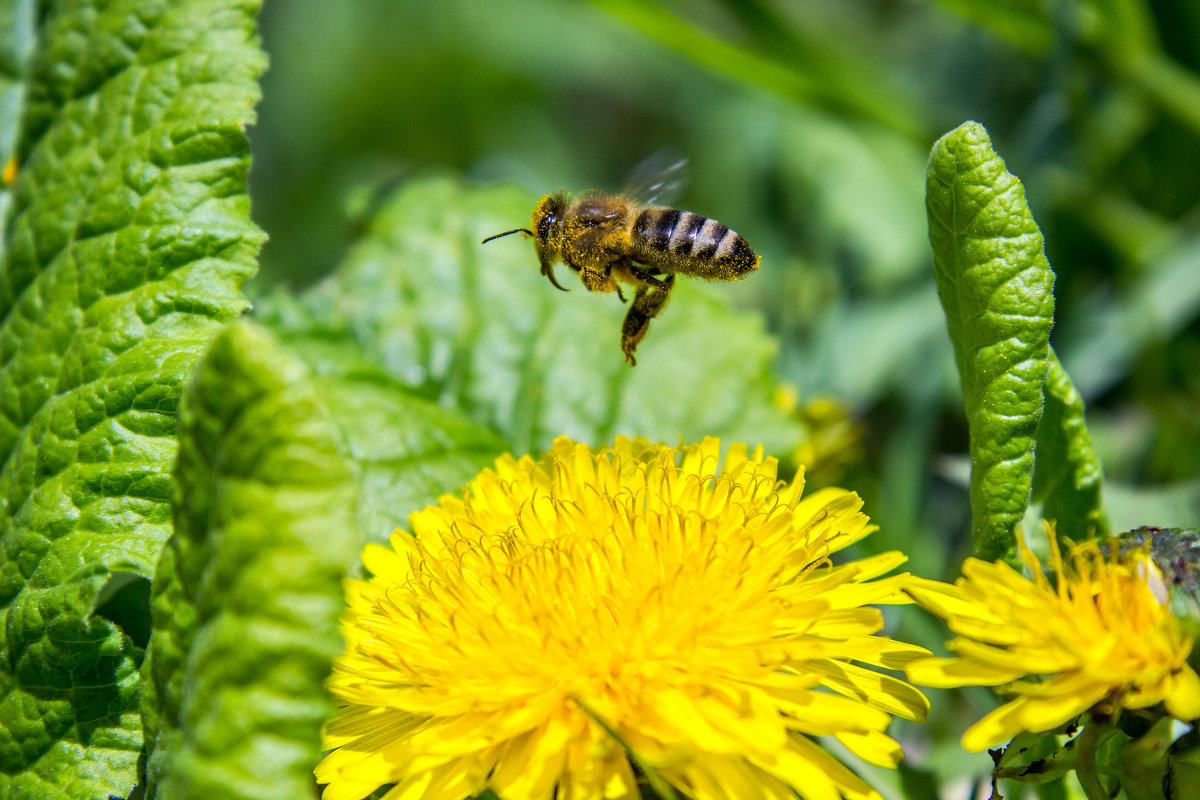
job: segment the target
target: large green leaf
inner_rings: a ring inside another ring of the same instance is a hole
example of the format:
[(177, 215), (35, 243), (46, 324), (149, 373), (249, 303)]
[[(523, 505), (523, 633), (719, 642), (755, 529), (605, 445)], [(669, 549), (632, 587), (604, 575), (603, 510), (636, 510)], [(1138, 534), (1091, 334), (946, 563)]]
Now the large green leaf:
[(239, 321), (218, 336), (195, 375), (182, 405), (175, 493), (175, 533), (164, 550), (154, 582), (154, 631), (143, 672), (143, 704), (149, 754), (149, 796), (163, 798), (296, 798), (311, 793), (312, 770), (320, 755), (320, 727), (333, 708), (322, 685), (342, 644), (336, 625), (343, 606), (340, 584), (359, 552), (360, 538), (355, 515), (356, 486), (351, 468), (340, 453), (339, 438), (306, 367), (268, 338), (261, 329)]
[[(802, 436), (800, 425), (772, 404), (774, 345), (758, 316), (732, 310), (720, 286), (680, 278), (668, 305), (639, 348), (637, 368), (625, 365), (619, 346), (624, 308), (615, 296), (591, 294), (574, 281), (568, 293), (559, 292), (540, 275), (531, 243), (516, 236), (481, 245), (482, 237), (526, 223), (536, 198), (513, 187), (470, 188), (445, 177), (413, 182), (388, 199), (339, 270), (293, 305), (272, 299), (261, 304), (264, 320), (296, 347), (319, 372), (337, 375), (375, 369), (502, 433), (517, 453), (546, 448), (554, 437), (565, 434), (587, 442), (602, 442), (617, 434), (643, 435), (668, 442), (714, 435), (765, 445), (772, 453), (787, 453)], [(331, 344), (343, 338), (352, 343), (351, 353)]]
[(279, 293), (258, 308), (259, 319), (285, 333), (292, 348), (319, 374), (317, 381), (327, 399), (330, 414), (342, 437), (344, 455), (356, 466), (361, 492), (359, 522), (365, 541), (383, 542), (395, 529), (406, 528), (408, 515), (437, 500), (440, 495), (456, 491), (509, 447), (493, 429), (473, 421), (412, 389), (373, 362), (360, 345), (343, 330), (323, 330), (305, 302)]
[(183, 0), (176, 2), (64, 0), (41, 5), (16, 153), (20, 168), (5, 229), (0, 299), (0, 648), (0, 797), (99, 798), (130, 792), (143, 735), (137, 708), (139, 650), (123, 628), (94, 612), (107, 584), (149, 577), (172, 526), (169, 503), (170, 470), (175, 458), (176, 408), (183, 381), (221, 322), (246, 309), (238, 287), (253, 269), (262, 234), (249, 220), (245, 183), (248, 155), (244, 129), (251, 121), (264, 59), (254, 40), (253, 0)]
[[(376, 371), (318, 378), (256, 326), (238, 323), (218, 337), (196, 374), (182, 413), (175, 505), (176, 531), (161, 558), (154, 585), (154, 632), (143, 673), (143, 715), (149, 746), (150, 796), (222, 798), (298, 797), (310, 790), (311, 770), (319, 755), (319, 726), (329, 711), (322, 685), (340, 645), (335, 623), (342, 606), (341, 578), (352, 568), (363, 540), (381, 541), (406, 523), (408, 514), (465, 483), (504, 450), (492, 432), (422, 398)], [(324, 356), (349, 364), (351, 348), (331, 341)]]
[(359, 525), (365, 541), (382, 542), (397, 529), (408, 529), (408, 516), (448, 493), (455, 493), (506, 450), (504, 443), (493, 431), (416, 395), (393, 380), (361, 376), (324, 377), (319, 382), (343, 441), (345, 452), (356, 468), (361, 494)]
[(1008, 171), (981, 124), (969, 122), (942, 137), (933, 147), (927, 178), (927, 211), (938, 286), (958, 364), (969, 425), (972, 463), (971, 500), (976, 551), (986, 560), (1005, 555), (1014, 545), (1015, 531), (1029, 503), (1034, 463), (1034, 437), (1041, 417), (1054, 306), (1054, 275), (1044, 253), (1042, 235), (1030, 212), (1020, 180)]

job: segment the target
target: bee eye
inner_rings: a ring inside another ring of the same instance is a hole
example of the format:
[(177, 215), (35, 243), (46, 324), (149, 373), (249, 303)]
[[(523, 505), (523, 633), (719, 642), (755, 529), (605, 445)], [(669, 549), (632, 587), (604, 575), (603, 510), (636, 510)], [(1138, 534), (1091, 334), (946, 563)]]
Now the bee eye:
[(536, 238), (540, 241), (545, 241), (549, 236), (551, 231), (558, 223), (558, 215), (556, 211), (548, 209), (547, 213), (537, 220), (536, 229)]

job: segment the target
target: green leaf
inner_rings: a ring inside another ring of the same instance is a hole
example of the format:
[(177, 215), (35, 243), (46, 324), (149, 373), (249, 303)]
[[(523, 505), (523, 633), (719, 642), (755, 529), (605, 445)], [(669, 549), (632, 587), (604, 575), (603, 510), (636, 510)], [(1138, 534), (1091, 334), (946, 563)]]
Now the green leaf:
[(326, 377), (319, 382), (331, 408), (349, 458), (356, 464), (362, 496), (358, 521), (365, 541), (381, 542), (398, 529), (408, 529), (407, 516), (436, 501), (439, 496), (457, 491), (506, 450), (504, 442), (492, 431), (416, 395), (394, 381), (353, 377)]
[[(597, 444), (620, 434), (641, 435), (669, 442), (712, 435), (765, 445), (770, 453), (786, 454), (802, 438), (801, 426), (772, 404), (774, 343), (764, 332), (761, 317), (732, 310), (722, 287), (682, 278), (639, 349), (636, 369), (624, 364), (619, 345), (624, 308), (615, 296), (591, 294), (576, 282), (567, 293), (557, 291), (541, 276), (531, 242), (513, 236), (481, 246), (482, 237), (526, 223), (536, 198), (512, 187), (469, 188), (447, 177), (413, 182), (388, 199), (338, 272), (286, 309), (276, 297), (259, 304), (264, 321), (301, 351), (318, 372), (335, 375), (375, 370), (503, 434), (513, 452), (543, 450), (558, 434)], [(333, 344), (341, 339), (350, 340), (352, 354)]]
[(336, 625), (343, 606), (341, 583), (359, 552), (353, 473), (339, 451), (339, 437), (306, 367), (255, 326), (239, 321), (220, 334), (196, 372), (183, 401), (174, 499), (175, 533), (164, 550), (153, 585), (154, 631), (143, 672), (143, 702), (148, 748), (148, 796), (163, 798), (292, 798), (312, 794), (312, 770), (320, 756), (320, 726), (333, 710), (323, 685), (342, 643)]
[(1076, 740), (1072, 739), (1062, 746), (1058, 745), (1059, 730), (1041, 733), (1021, 732), (1004, 748), (994, 773), (997, 778), (1013, 780), (1028, 784), (1041, 784), (1058, 780), (1068, 773), (1075, 770), (1077, 761)]
[(0, 652), (0, 797), (95, 798), (126, 795), (135, 783), (142, 736), (137, 703), (139, 650), (119, 625), (94, 613), (108, 582), (150, 577), (171, 527), (168, 478), (175, 458), (176, 410), (182, 384), (208, 340), (223, 322), (247, 308), (239, 286), (253, 270), (262, 235), (249, 220), (245, 183), (248, 155), (244, 128), (252, 121), (263, 57), (253, 40), (255, 2), (195, 0), (149, 2), (67, 0), (40, 4), (17, 151), (20, 168), (7, 221), (0, 284)]
[(278, 293), (256, 309), (260, 320), (287, 334), (289, 346), (321, 377), (316, 378), (341, 436), (344, 456), (356, 466), (360, 489), (359, 522), (365, 541), (382, 542), (397, 529), (407, 529), (407, 516), (436, 501), (441, 495), (458, 490), (509, 448), (495, 432), (415, 392), (364, 357), (361, 347), (340, 332), (322, 332), (313, 316), (300, 300)]
[(1120, 787), (1120, 770), (1125, 748), (1132, 738), (1107, 720), (1098, 720), (1094, 718), (1087, 722), (1080, 733), (1075, 738), (1076, 746), (1076, 775), (1088, 800), (1103, 800), (1114, 797)]
[(1177, 739), (1168, 751), (1169, 767), (1164, 792), (1171, 799), (1193, 797), (1200, 788), (1200, 730), (1194, 727)]
[(1129, 800), (1169, 800), (1163, 793), (1170, 763), (1169, 754), (1175, 738), (1175, 722), (1169, 717), (1161, 717), (1145, 733), (1129, 742), (1120, 753), (1120, 782)]
[(1086, 427), (1084, 402), (1051, 348), (1045, 387), (1046, 405), (1038, 428), (1033, 493), (1034, 499), (1043, 501), (1043, 518), (1056, 522), (1056, 532), (1073, 540), (1107, 536), (1111, 530), (1102, 502), (1103, 470)]
[(972, 462), (971, 499), (976, 550), (981, 558), (992, 559), (1005, 555), (1014, 547), (1016, 529), (1029, 502), (1034, 462), (1034, 438), (1041, 415), (1054, 307), (1053, 288), (1054, 276), (1044, 254), (1042, 235), (1030, 212), (1020, 180), (1007, 171), (981, 124), (969, 122), (942, 137), (933, 147), (927, 178), (927, 211), (938, 286), (960, 373), (969, 425)]

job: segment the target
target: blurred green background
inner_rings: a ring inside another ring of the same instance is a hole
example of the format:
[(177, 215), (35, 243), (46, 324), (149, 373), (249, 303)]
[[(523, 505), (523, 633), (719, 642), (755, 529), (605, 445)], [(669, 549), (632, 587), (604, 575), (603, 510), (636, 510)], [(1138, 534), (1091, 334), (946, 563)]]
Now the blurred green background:
[(926, 158), (934, 139), (969, 118), (984, 123), (1012, 172), (1022, 178), (1057, 275), (1054, 345), (1089, 406), (1089, 424), (1107, 470), (1106, 496), (1116, 530), (1141, 524), (1195, 525), (1200, 517), (1200, 24), (1200, 4), (1189, 0), (942, 0), (770, 0), (675, 2), (640, 0), (440, 0), (273, 0), (262, 11), (263, 39), (271, 61), (256, 129), (251, 183), (255, 217), (270, 235), (258, 285), (306, 286), (334, 267), (381, 195), (412, 176), (447, 170), (479, 183), (515, 182), (528, 190), (531, 205), (545, 191), (619, 187), (629, 167), (665, 147), (690, 159), (691, 183), (676, 205), (722, 220), (745, 236), (764, 257), (752, 279), (723, 287), (740, 307), (759, 311), (780, 343), (778, 379), (797, 388), (801, 404), (825, 396), (849, 413), (862, 440), (852, 460), (820, 475), (861, 492), (880, 531), (873, 546), (910, 553), (912, 571), (931, 577), (952, 577), (968, 548), (966, 430), (953, 359), (933, 280), (923, 201)]
[(863, 462), (841, 481), (863, 492), (889, 546), (929, 542), (915, 567), (932, 574), (950, 562), (944, 539), (965, 548), (964, 463), (965, 431), (950, 350), (933, 283), (923, 204), (925, 160), (934, 138), (968, 118), (984, 122), (1012, 171), (1022, 177), (1058, 277), (1055, 345), (1090, 407), (1089, 418), (1106, 466), (1115, 524), (1194, 524), (1200, 455), (1200, 140), (1200, 5), (1189, 0), (869, 2), (865, 0), (702, 2), (499, 0), (490, 1), (292, 0), (266, 3), (261, 26), (271, 60), (253, 143), (252, 190), (256, 217), (269, 233), (260, 284), (308, 285), (335, 265), (379, 193), (431, 169), (456, 171), (477, 182), (514, 181), (528, 188), (531, 203), (546, 190), (619, 187), (630, 166), (664, 147), (689, 157), (692, 180), (677, 205), (723, 220), (748, 238), (764, 258), (753, 279), (723, 287), (742, 307), (760, 309), (781, 343), (779, 377), (799, 388), (801, 401), (831, 395), (863, 421)]

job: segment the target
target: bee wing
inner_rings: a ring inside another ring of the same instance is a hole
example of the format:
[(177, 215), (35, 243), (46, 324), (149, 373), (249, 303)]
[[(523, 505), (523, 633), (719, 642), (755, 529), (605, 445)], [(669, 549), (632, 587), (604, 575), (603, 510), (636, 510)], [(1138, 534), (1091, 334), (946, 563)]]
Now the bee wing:
[(687, 159), (672, 150), (665, 149), (656, 152), (644, 159), (632, 168), (627, 176), (622, 194), (640, 205), (670, 205), (682, 190), (689, 176)]

